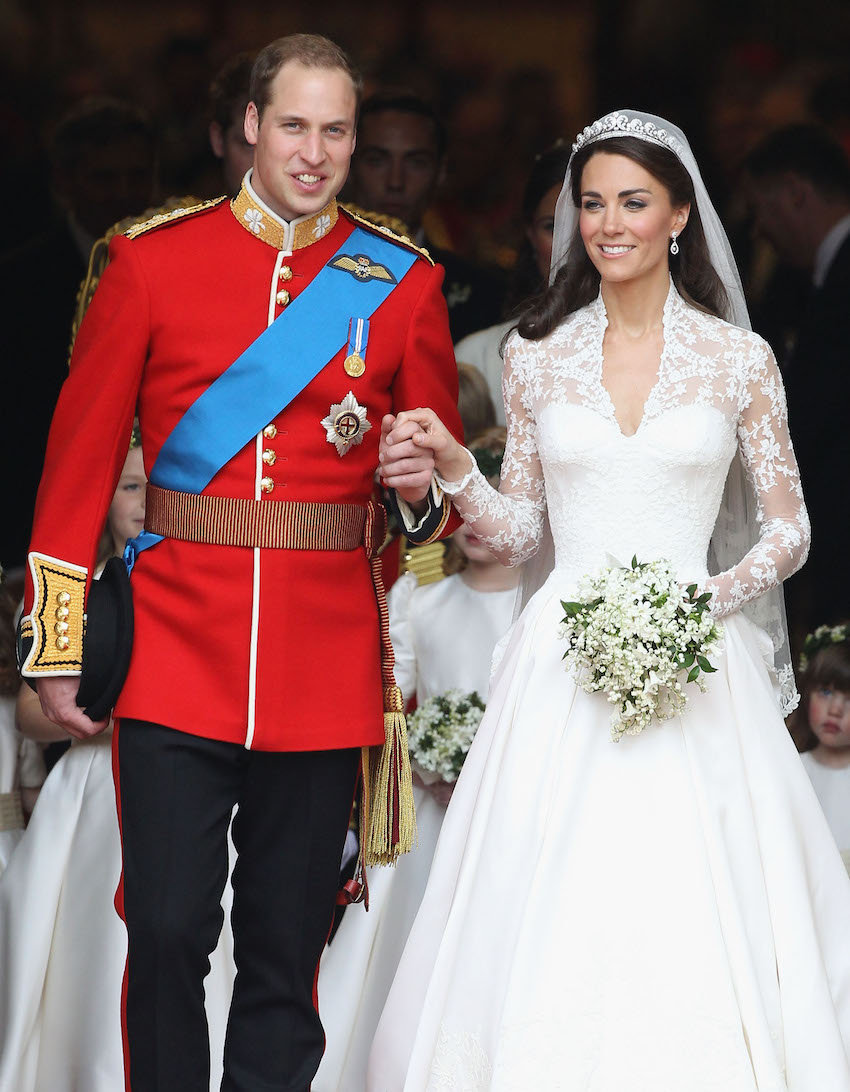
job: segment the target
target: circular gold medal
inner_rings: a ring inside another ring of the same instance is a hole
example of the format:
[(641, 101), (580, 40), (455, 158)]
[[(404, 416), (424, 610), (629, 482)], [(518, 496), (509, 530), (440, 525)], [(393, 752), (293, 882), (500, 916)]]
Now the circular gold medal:
[(365, 363), (359, 353), (355, 352), (347, 357), (344, 362), (344, 367), (346, 374), (353, 378), (357, 378), (363, 375), (366, 369)]

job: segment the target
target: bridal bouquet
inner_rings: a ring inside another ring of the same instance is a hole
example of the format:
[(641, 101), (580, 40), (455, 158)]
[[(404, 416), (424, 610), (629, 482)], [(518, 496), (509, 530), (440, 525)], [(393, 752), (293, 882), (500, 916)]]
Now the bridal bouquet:
[(687, 702), (682, 681), (695, 683), (704, 692), (702, 674), (716, 671), (709, 660), (723, 636), (723, 628), (709, 613), (710, 592), (697, 595), (697, 584), (682, 589), (666, 560), (640, 564), (635, 556), (630, 567), (608, 567), (580, 580), (577, 602), (561, 602), (565, 612), (558, 634), (568, 643), (564, 659), (585, 693), (605, 692), (614, 708), (611, 719), (612, 740), (639, 733), (654, 719), (664, 720), (682, 712)]
[(477, 692), (465, 693), (458, 689), (451, 689), (422, 703), (407, 719), (408, 743), (411, 756), (422, 769), (433, 773), (446, 782), (454, 782), (458, 776), (485, 709), (484, 703)]

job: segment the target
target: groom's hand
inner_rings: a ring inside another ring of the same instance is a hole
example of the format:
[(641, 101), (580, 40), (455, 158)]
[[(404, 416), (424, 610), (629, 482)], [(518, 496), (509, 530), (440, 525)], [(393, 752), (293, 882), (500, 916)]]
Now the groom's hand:
[(435, 467), (433, 452), (427, 445), (414, 443), (413, 437), (422, 431), (412, 419), (405, 422), (403, 413), (396, 416), (388, 413), (382, 420), (379, 455), (381, 479), (384, 485), (395, 490), (409, 505), (416, 505), (427, 497)]
[(445, 481), (457, 481), (463, 478), (472, 467), (469, 454), (455, 439), (435, 413), (426, 407), (399, 413), (394, 419), (390, 414), (383, 420), (380, 453), (382, 478), (387, 485), (398, 488), (393, 479), (397, 477), (402, 485), (408, 484), (403, 480), (407, 474), (412, 471), (415, 458), (427, 452), (433, 466)]
[(76, 703), (76, 698), (79, 687), (79, 677), (58, 677), (41, 677), (37, 682), (37, 690), (43, 713), (48, 719), (79, 740), (84, 740), (100, 733), (107, 727), (108, 718), (101, 721), (92, 721)]

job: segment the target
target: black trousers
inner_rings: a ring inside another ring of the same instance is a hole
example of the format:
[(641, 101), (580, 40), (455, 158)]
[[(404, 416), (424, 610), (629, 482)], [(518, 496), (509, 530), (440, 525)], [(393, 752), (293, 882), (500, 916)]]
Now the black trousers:
[(227, 876), (227, 832), (233, 806), (239, 804), (231, 832), (238, 856), (232, 879), (234, 892), (232, 922), (237, 973), (226, 1035), (222, 1092), (307, 1092), (324, 1049), (324, 1036), (315, 1005), (315, 981), (319, 959), (332, 921), (342, 852), (360, 758), (358, 749), (286, 753), (249, 751), (238, 745), (193, 736), (147, 722), (124, 720), (116, 727), (124, 869), (123, 895), (128, 944), (125, 1021), (131, 1092), (209, 1092), (209, 1050), (203, 983), (224, 920), (220, 902)]

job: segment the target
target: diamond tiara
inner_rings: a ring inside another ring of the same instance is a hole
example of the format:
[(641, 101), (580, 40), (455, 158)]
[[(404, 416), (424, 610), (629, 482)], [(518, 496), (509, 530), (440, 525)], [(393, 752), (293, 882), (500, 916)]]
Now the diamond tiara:
[(614, 112), (590, 124), (577, 136), (572, 148), (573, 154), (587, 144), (602, 139), (619, 136), (633, 136), (668, 148), (678, 155), (684, 150), (681, 142), (666, 130), (648, 121), (644, 122), (637, 118), (631, 118), (625, 114)]

